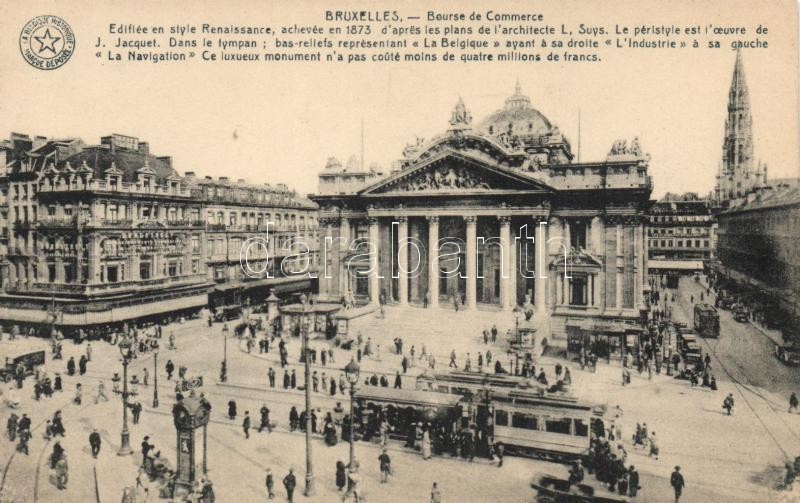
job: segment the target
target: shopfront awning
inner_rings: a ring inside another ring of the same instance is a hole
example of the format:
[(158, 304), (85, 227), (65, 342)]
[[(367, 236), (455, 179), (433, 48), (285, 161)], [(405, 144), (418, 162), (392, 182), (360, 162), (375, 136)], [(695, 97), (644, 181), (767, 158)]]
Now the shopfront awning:
[(286, 291), (290, 291), (304, 289), (310, 289), (312, 280), (306, 275), (294, 277), (266, 278), (248, 281), (239, 281), (222, 283), (215, 285), (215, 291), (228, 291), (238, 289), (247, 289), (261, 287), (273, 287), (278, 293)]
[(461, 395), (409, 389), (399, 389), (369, 386), (358, 390), (355, 396), (356, 400), (363, 400), (367, 402), (384, 403), (388, 405), (426, 407), (449, 407), (457, 405), (462, 399)]
[(692, 271), (703, 271), (703, 260), (648, 260), (648, 268), (651, 269), (679, 270)]

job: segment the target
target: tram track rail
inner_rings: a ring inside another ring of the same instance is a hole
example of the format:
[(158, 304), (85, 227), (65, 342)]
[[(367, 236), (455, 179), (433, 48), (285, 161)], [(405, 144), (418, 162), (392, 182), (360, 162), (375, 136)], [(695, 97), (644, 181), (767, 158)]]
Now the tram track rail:
[[(47, 439), (39, 452), (37, 457), (33, 479), (33, 484), (32, 499), (33, 503), (39, 503), (39, 482), (41, 474), (41, 466), (47, 450), (50, 447), (52, 439)], [(14, 450), (11, 454), (3, 469), (2, 476), (0, 479), (0, 495), (7, 489), (8, 474), (14, 461), (19, 453), (14, 445)], [(47, 421), (47, 416), (34, 425), (31, 429), (31, 438), (33, 438), (33, 434), (43, 426)], [(63, 410), (73, 402), (73, 398), (69, 398), (58, 410)], [(89, 407), (93, 402), (89, 401), (84, 405), (78, 410), (82, 411)], [(96, 477), (94, 482), (96, 485)]]
[[(721, 342), (718, 338), (713, 345), (707, 338), (698, 338), (702, 341), (709, 353), (713, 355), (723, 371), (739, 392), (748, 409), (752, 412), (764, 430), (782, 454), (786, 460), (793, 459), (786, 450), (783, 444), (777, 437), (767, 424), (764, 417), (757, 411), (755, 406), (749, 400), (745, 391), (763, 400), (768, 407), (773, 412), (772, 416), (777, 419), (795, 440), (800, 444), (800, 437), (786, 422), (780, 415), (776, 413), (769, 400), (765, 395), (751, 388), (752, 384), (743, 382), (733, 374), (725, 364), (717, 351), (717, 348)], [(727, 355), (731, 362), (739, 368), (741, 373), (746, 377), (746, 373), (743, 366), (731, 355)], [(681, 312), (688, 321), (691, 318), (686, 311), (686, 306), (678, 302)]]

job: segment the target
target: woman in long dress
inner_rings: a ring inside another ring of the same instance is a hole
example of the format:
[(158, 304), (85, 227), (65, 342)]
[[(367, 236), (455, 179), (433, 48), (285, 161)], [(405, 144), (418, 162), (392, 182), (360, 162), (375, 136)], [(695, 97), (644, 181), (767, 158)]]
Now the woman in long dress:
[(428, 429), (426, 428), (423, 433), (422, 440), (422, 444), (421, 448), (423, 459), (426, 460), (431, 458), (431, 447), (430, 434)]

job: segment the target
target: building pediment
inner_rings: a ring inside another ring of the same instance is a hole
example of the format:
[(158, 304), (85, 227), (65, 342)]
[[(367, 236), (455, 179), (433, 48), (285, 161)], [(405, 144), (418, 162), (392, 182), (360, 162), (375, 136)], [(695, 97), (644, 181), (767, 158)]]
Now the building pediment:
[(566, 264), (577, 269), (593, 269), (602, 267), (602, 260), (582, 249), (571, 248), (568, 256), (565, 261), (564, 253), (562, 253), (551, 261), (551, 267), (552, 267), (558, 270), (563, 270)]
[(551, 191), (550, 187), (519, 172), (499, 165), (486, 159), (480, 158), (455, 150), (447, 149), (434, 156), (401, 171), (361, 191), (361, 195), (394, 195), (493, 194), (529, 192), (538, 193)]

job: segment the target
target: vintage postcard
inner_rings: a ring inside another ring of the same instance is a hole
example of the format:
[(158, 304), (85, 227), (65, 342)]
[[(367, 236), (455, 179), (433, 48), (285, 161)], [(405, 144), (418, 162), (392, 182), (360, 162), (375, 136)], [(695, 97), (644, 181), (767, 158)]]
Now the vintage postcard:
[(0, 503), (288, 502), (455, 503), (534, 502), (800, 502), (800, 111), (798, 99), (798, 5), (790, 0), (339, 1), (192, 0), (7, 0), (0, 4), (0, 426)]

